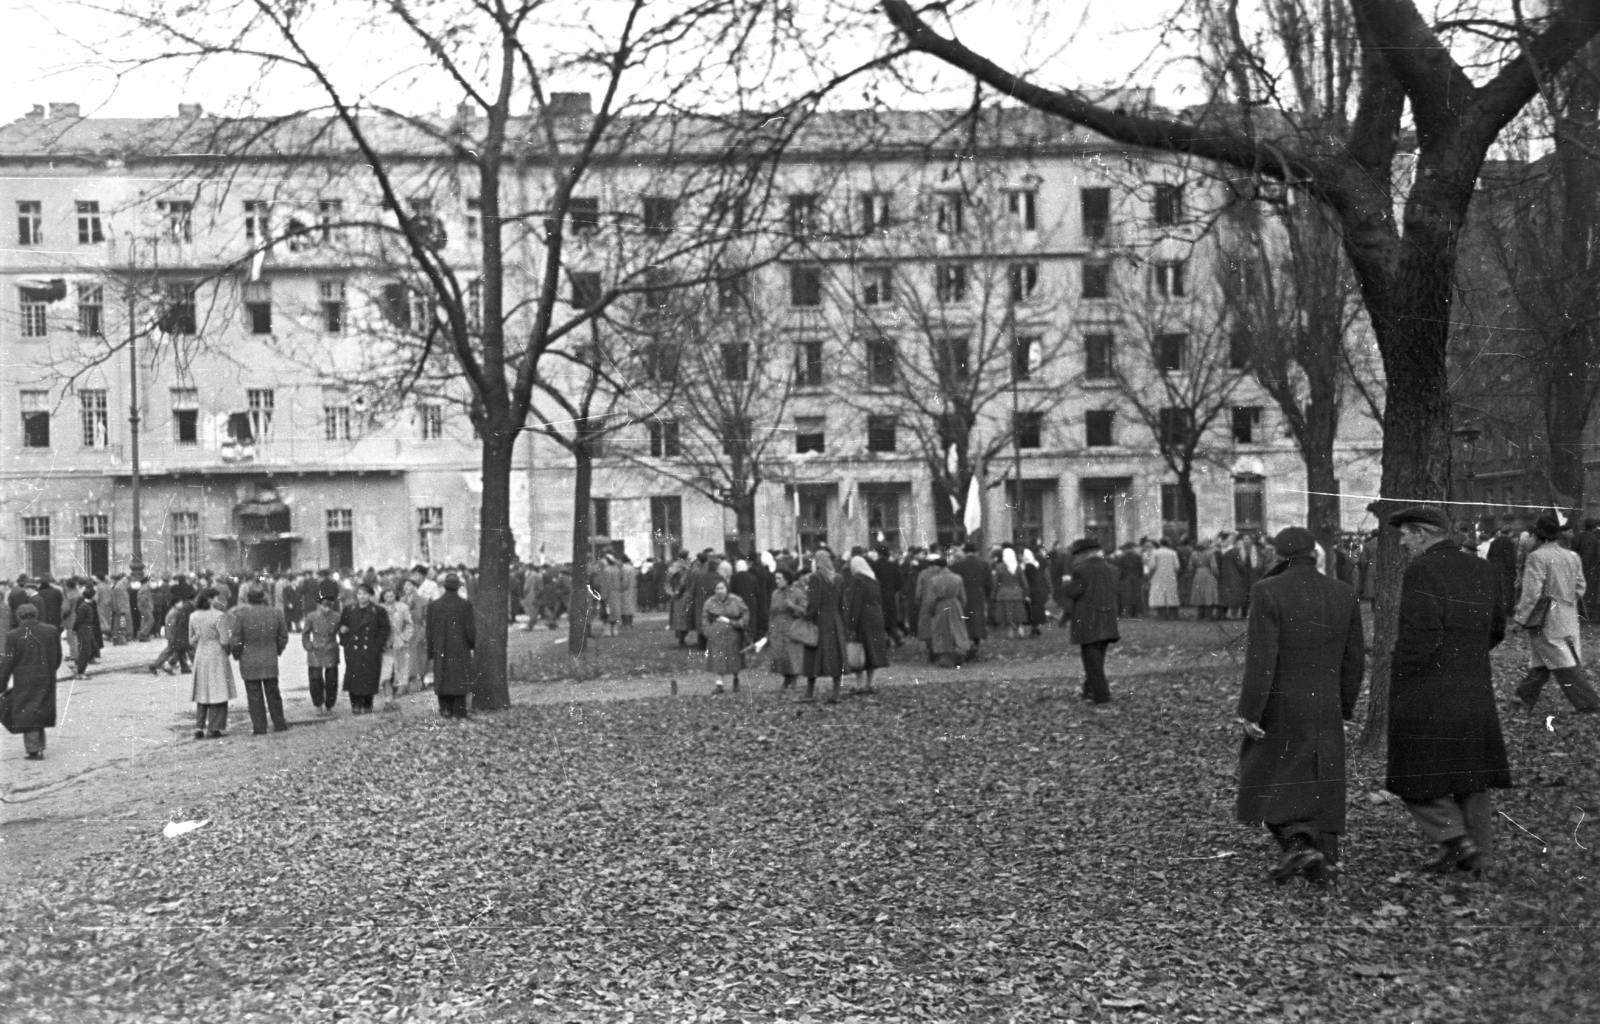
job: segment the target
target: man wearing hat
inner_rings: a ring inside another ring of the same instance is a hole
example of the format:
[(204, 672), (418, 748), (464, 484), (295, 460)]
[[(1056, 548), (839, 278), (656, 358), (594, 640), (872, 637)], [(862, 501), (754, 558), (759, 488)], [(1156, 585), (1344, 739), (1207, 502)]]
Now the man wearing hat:
[(1062, 590), (1071, 618), (1071, 642), (1079, 645), (1084, 668), (1084, 680), (1081, 697), (1097, 704), (1110, 703), (1111, 695), (1104, 668), (1107, 647), (1120, 638), (1117, 623), (1121, 571), (1102, 556), (1099, 540), (1088, 538), (1075, 542), (1070, 549), (1071, 571)]
[(1528, 672), (1515, 691), (1520, 702), (1530, 712), (1536, 706), (1543, 687), (1552, 674), (1573, 707), (1580, 713), (1600, 711), (1600, 699), (1584, 676), (1579, 625), (1579, 607), (1588, 587), (1579, 556), (1562, 544), (1563, 529), (1553, 513), (1545, 513), (1536, 521), (1534, 530), (1541, 543), (1526, 558), (1523, 573), (1521, 598), (1512, 619), (1520, 624), (1527, 624), (1541, 598), (1549, 598), (1545, 615), (1536, 628), (1528, 627), (1530, 648)]
[(3, 724), (9, 732), (23, 734), (26, 759), (43, 760), (46, 739), (45, 729), (56, 726), (56, 678), (62, 658), (62, 648), (57, 627), (38, 621), (37, 607), (25, 602), (16, 609), (16, 627), (5, 634), (0, 651), (0, 690), (10, 689), (9, 712)]
[(1387, 523), (1401, 531), (1400, 543), (1411, 556), (1403, 579), (1397, 636), (1391, 660), (1387, 789), (1401, 798), (1425, 835), (1439, 847), (1421, 866), (1430, 872), (1479, 871), (1488, 866), (1491, 854), (1492, 811), (1488, 790), (1512, 784), (1491, 681), (1490, 650), (1504, 639), (1506, 616), (1494, 567), (1459, 548), (1450, 535), (1450, 522), (1438, 508), (1416, 505), (1390, 515)]
[(1264, 823), (1279, 844), (1283, 857), (1268, 876), (1281, 883), (1301, 874), (1318, 883), (1329, 881), (1338, 861), (1338, 837), (1345, 832), (1346, 781), (1343, 722), (1351, 719), (1364, 673), (1364, 638), (1358, 598), (1352, 586), (1318, 571), (1315, 537), (1303, 527), (1281, 530), (1272, 543), (1280, 561), (1251, 588), (1246, 665), (1237, 714), (1244, 733), (1236, 815), (1242, 823)]

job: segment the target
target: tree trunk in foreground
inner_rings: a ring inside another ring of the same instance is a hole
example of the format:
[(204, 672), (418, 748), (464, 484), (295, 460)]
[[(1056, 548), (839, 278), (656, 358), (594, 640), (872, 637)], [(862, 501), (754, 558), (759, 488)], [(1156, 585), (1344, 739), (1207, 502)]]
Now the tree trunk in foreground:
[(482, 457), (482, 495), (477, 586), (470, 595), (474, 607), (476, 627), (474, 706), (478, 711), (499, 710), (510, 707), (508, 669), (508, 636), (507, 615), (510, 560), (515, 550), (510, 518), (510, 476), (515, 437), (485, 430)]

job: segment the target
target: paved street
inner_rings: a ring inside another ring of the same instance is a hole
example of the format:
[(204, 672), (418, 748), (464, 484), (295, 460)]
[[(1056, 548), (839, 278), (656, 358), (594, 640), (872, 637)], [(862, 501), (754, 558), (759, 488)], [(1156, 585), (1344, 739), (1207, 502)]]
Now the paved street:
[[(89, 667), (90, 679), (73, 681), (64, 663), (57, 693), (57, 727), (48, 731), (46, 759), (42, 762), (26, 762), (20, 736), (0, 735), (0, 823), (37, 814), (31, 805), (40, 797), (69, 784), (111, 770), (142, 766), (160, 758), (173, 761), (180, 751), (203, 745), (192, 740), (193, 706), (190, 700), (191, 676), (151, 676), (144, 666), (160, 653), (163, 643), (154, 640), (106, 647), (100, 662)], [(323, 722), (310, 705), (303, 648), (293, 635), (279, 663), (286, 715), (292, 726)], [(237, 700), (231, 701), (228, 744), (272, 738), (252, 737), (242, 683)], [(340, 713), (348, 718), (348, 703)]]

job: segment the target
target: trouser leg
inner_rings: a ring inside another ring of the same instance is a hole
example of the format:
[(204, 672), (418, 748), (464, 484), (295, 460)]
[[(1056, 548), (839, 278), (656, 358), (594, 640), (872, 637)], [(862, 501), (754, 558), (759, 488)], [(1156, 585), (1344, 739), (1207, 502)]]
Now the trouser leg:
[(1406, 807), (1426, 837), (1434, 843), (1443, 843), (1461, 838), (1469, 834), (1460, 805), (1454, 797), (1447, 796), (1428, 801), (1406, 801)]
[(45, 748), (45, 729), (37, 729), (25, 730), (23, 734), (25, 753), (30, 754), (42, 753)]
[(1460, 810), (1467, 832), (1479, 850), (1479, 868), (1487, 868), (1492, 860), (1493, 842), (1493, 816), (1492, 797), (1488, 790), (1465, 794), (1459, 794), (1454, 798)]
[(1104, 703), (1110, 701), (1111, 695), (1104, 670), (1104, 664), (1108, 641), (1099, 641), (1081, 645), (1081, 652), (1085, 674), (1083, 693), (1096, 703)]
[(68, 630), (64, 634), (68, 659), (74, 662), (77, 662), (79, 642), (75, 631)]
[(94, 645), (85, 638), (80, 638), (75, 660), (75, 667), (77, 674), (84, 675), (94, 653)]
[(259, 734), (267, 732), (267, 722), (262, 680), (256, 679), (245, 679), (244, 686), (246, 693), (248, 714), (250, 718), (253, 732)]
[(1563, 693), (1576, 711), (1589, 712), (1600, 709), (1600, 698), (1590, 684), (1580, 663), (1573, 667), (1553, 670), (1553, 674)]
[(1550, 670), (1542, 666), (1536, 666), (1530, 668), (1522, 680), (1517, 686), (1515, 692), (1518, 699), (1530, 708), (1536, 704), (1543, 687), (1550, 674)]
[(275, 731), (286, 731), (288, 726), (284, 712), (283, 704), (278, 678), (269, 678), (261, 681), (262, 688), (268, 714), (270, 718)]

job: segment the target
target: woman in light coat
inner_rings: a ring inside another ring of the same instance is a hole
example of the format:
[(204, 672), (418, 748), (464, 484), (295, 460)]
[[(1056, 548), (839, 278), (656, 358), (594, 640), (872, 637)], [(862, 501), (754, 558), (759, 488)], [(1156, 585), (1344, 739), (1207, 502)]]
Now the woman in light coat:
[(1543, 686), (1552, 673), (1574, 709), (1582, 713), (1600, 710), (1600, 701), (1583, 671), (1579, 630), (1578, 601), (1585, 593), (1586, 584), (1579, 555), (1560, 544), (1561, 528), (1552, 516), (1542, 516), (1534, 526), (1540, 545), (1528, 554), (1523, 570), (1522, 595), (1514, 616), (1515, 622), (1524, 623), (1542, 595), (1551, 598), (1543, 628), (1530, 634), (1529, 671), (1515, 691), (1524, 707), (1531, 711), (1536, 705)]
[(619, 567), (620, 585), (619, 610), (622, 628), (626, 629), (631, 628), (638, 608), (638, 595), (640, 572), (625, 554)]
[(1179, 599), (1178, 580), (1180, 561), (1169, 541), (1163, 538), (1152, 552), (1149, 561), (1149, 593), (1148, 606), (1155, 610), (1158, 617), (1169, 620), (1178, 618)]
[(390, 626), (389, 641), (381, 661), (380, 686), (386, 696), (385, 709), (398, 708), (398, 695), (409, 691), (411, 645), (413, 641), (413, 626), (408, 605), (399, 601), (393, 587), (385, 587), (379, 601), (389, 618)]
[(1025, 636), (1027, 631), (1026, 586), (1014, 548), (1009, 544), (1002, 548), (1000, 562), (994, 566), (995, 587), (993, 608), (997, 625), (1003, 630), (1019, 637)]
[(194, 657), (191, 699), (197, 706), (194, 739), (220, 738), (226, 735), (229, 700), (238, 696), (229, 655), (232, 642), (230, 621), (224, 612), (212, 606), (217, 597), (215, 589), (205, 588), (197, 598), (196, 607), (189, 620), (189, 643)]
[(1192, 557), (1193, 573), (1190, 595), (1191, 603), (1196, 606), (1198, 619), (1221, 618), (1220, 598), (1219, 594), (1217, 554), (1208, 541), (1201, 540)]

